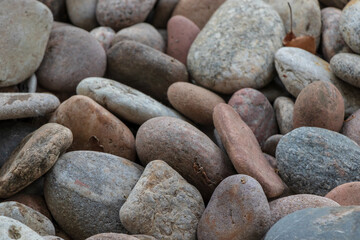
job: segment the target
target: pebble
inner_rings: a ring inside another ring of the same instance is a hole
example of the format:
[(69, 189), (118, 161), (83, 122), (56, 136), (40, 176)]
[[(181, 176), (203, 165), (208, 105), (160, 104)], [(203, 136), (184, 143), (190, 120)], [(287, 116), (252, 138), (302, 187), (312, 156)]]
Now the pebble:
[(74, 138), (73, 142), (68, 151), (79, 150), (90, 150), (104, 152), (116, 155), (134, 161), (136, 156), (135, 147), (135, 141), (134, 136), (130, 130), (126, 125), (107, 110), (90, 98), (86, 96), (76, 95), (63, 102), (51, 117), (50, 122), (55, 122), (67, 127), (72, 131)]
[(360, 54), (360, 41), (358, 32), (360, 31), (360, 13), (359, 15), (360, 7), (360, 0), (351, 0), (351, 1), (347, 3), (347, 5), (343, 8), (340, 19), (340, 26), (339, 26), (343, 39), (352, 50), (357, 53)]
[(56, 21), (67, 21), (68, 15), (67, 17), (66, 0), (37, 0), (39, 1), (46, 5), (51, 11), (54, 19)]
[(106, 68), (106, 55), (104, 50), (98, 41), (88, 32), (80, 28), (68, 26), (63, 26), (52, 30), (44, 58), (37, 72), (38, 82), (46, 89), (58, 92), (74, 92), (78, 83), (83, 79), (87, 77), (101, 77), (104, 75)]
[(214, 13), (209, 21), (197, 36), (190, 49), (187, 60), (187, 64), (190, 74), (196, 82), (205, 87), (221, 93), (230, 94), (242, 88), (248, 87), (257, 89), (261, 88), (270, 83), (273, 78), (274, 68), (274, 54), (282, 45), (282, 40), (285, 34), (284, 26), (281, 19), (277, 13), (272, 7), (260, 0), (246, 0), (242, 1), (234, 0), (228, 0)]
[(346, 44), (342, 37), (341, 33), (339, 29), (339, 23), (341, 14), (341, 10), (336, 8), (328, 7), (321, 10), (322, 24), (322, 52), (326, 61), (330, 62), (331, 58), (336, 54), (341, 53), (349, 53), (353, 51), (349, 48)]
[(51, 11), (45, 5), (38, 1), (34, 0), (4, 0), (0, 2), (0, 30), (1, 39), (0, 37), (0, 87), (6, 87), (18, 84), (32, 75), (39, 66), (43, 58), (53, 22)]
[(359, 145), (360, 145), (360, 109), (356, 111), (345, 120), (342, 128), (341, 133), (354, 141)]
[(215, 128), (219, 134), (230, 159), (238, 173), (242, 174), (246, 174), (256, 179), (262, 186), (267, 197), (271, 198), (279, 196), (285, 191), (285, 185), (264, 156), (258, 143), (255, 136), (252, 131), (241, 118), (237, 112), (229, 105), (220, 103), (215, 107), (213, 116)]
[(270, 207), (261, 185), (253, 178), (249, 176), (240, 174), (231, 176), (222, 181), (216, 189), (199, 222), (197, 234), (199, 240), (216, 240), (239, 239), (256, 240), (261, 238), (269, 228), (270, 212)]
[(330, 64), (332, 72), (339, 78), (344, 81), (358, 88), (360, 88), (360, 67), (358, 63), (360, 62), (360, 55), (349, 53), (341, 53), (337, 54), (331, 59)]
[(340, 206), (338, 203), (328, 198), (315, 195), (307, 194), (298, 194), (296, 195), (288, 196), (274, 200), (269, 203), (271, 212), (271, 226), (273, 225), (282, 218), (296, 211), (308, 208), (330, 207), (335, 206)]
[(65, 240), (63, 238), (56, 236), (43, 236), (43, 239), (46, 240)]
[(155, 49), (134, 41), (124, 40), (111, 47), (108, 51), (108, 67), (107, 71), (108, 77), (138, 90), (162, 102), (167, 102), (167, 98), (166, 94), (168, 88), (172, 83), (180, 81), (184, 82), (188, 82), (188, 74), (185, 65), (173, 58)]
[(2, 93), (0, 96), (0, 120), (17, 119), (21, 118), (36, 117), (43, 116), (56, 110), (56, 108), (61, 104), (58, 98), (51, 94), (41, 93)]
[(355, 142), (343, 135), (326, 129), (311, 127), (302, 127), (294, 130), (281, 138), (276, 150), (276, 157), (280, 176), (292, 191), (299, 193), (313, 194), (323, 196), (338, 185), (354, 181), (359, 181), (360, 177), (358, 173), (360, 170), (360, 148)]
[(138, 238), (140, 240), (155, 240), (157, 239), (151, 236), (145, 235), (131, 235), (134, 237)]
[(128, 160), (110, 154), (88, 151), (76, 151), (63, 154), (58, 161), (46, 176), (44, 191), (45, 198), (49, 208), (55, 220), (73, 239), (84, 239), (98, 233), (109, 232), (113, 232), (128, 233), (120, 222), (118, 211), (128, 197), (143, 171), (142, 167)]
[(196, 239), (196, 229), (200, 218), (205, 208), (204, 202), (199, 191), (195, 187), (191, 185), (178, 173), (165, 162), (160, 160), (155, 160), (148, 163), (142, 175), (124, 204), (120, 210), (120, 219), (125, 228), (135, 235), (139, 233), (153, 236), (158, 239), (170, 240), (175, 239), (181, 239), (185, 240)]
[(318, 57), (306, 51), (299, 48), (287, 47), (279, 49), (275, 55), (275, 65), (280, 78), (288, 91), (295, 97), (299, 96), (300, 91), (312, 82), (319, 81), (329, 82), (335, 85), (335, 86), (343, 96), (345, 104), (345, 114), (347, 116), (360, 108), (360, 89), (355, 88), (347, 83), (338, 79), (331, 71), (329, 63)]
[(319, 2), (327, 6), (334, 7), (341, 9), (343, 9), (343, 7), (351, 0), (319, 0)]
[(137, 240), (139, 239), (130, 235), (125, 234), (111, 233), (99, 233), (101, 234), (97, 234), (88, 238), (85, 239), (88, 240)]
[(297, 211), (283, 218), (272, 227), (266, 235), (265, 240), (274, 240), (303, 239), (331, 240), (346, 239), (357, 239), (360, 234), (360, 229), (357, 227), (360, 220), (359, 218), (360, 206), (353, 206), (349, 207), (333, 207), (313, 208), (309, 208)]
[(360, 182), (349, 182), (340, 185), (331, 190), (330, 192), (325, 195), (325, 197), (333, 200), (343, 206), (360, 205)]
[(174, 10), (172, 14), (172, 16), (180, 15), (185, 17), (191, 20), (192, 21), (201, 29), (205, 26), (208, 21), (213, 14), (220, 6), (222, 4), (226, 1), (224, 0), (198, 0), (194, 2), (195, 1), (189, 0), (179, 0), (179, 1)]
[(96, 11), (96, 16), (97, 20), (102, 26), (106, 26), (110, 27), (116, 31), (118, 31), (123, 28), (125, 28), (144, 21), (154, 6), (157, 0), (134, 0), (130, 1), (124, 0), (98, 0)]
[(115, 31), (112, 29), (108, 27), (98, 27), (91, 30), (90, 34), (95, 38), (97, 39), (100, 44), (101, 44), (105, 51), (106, 52), (110, 47), (114, 37), (115, 37)]
[(72, 132), (67, 128), (58, 124), (49, 123), (44, 125), (34, 132), (25, 137), (22, 141), (20, 145), (16, 148), (0, 170), (0, 198), (6, 198), (15, 194), (42, 176), (54, 165), (58, 158), (72, 143)]
[(293, 130), (293, 115), (295, 102), (290, 98), (288, 97), (278, 97), (274, 102), (274, 108), (276, 113), (276, 117), (279, 128), (281, 134), (284, 135), (288, 133)]
[(77, 94), (89, 97), (121, 118), (133, 123), (141, 125), (148, 120), (155, 117), (168, 116), (186, 120), (182, 115), (147, 95), (137, 90), (115, 81), (103, 78), (86, 78), (80, 82), (77, 88)]
[(166, 28), (168, 20), (171, 18), (171, 15), (173, 11), (177, 5), (179, 1), (180, 0), (159, 0), (156, 5), (154, 11), (154, 16), (151, 23), (152, 23), (153, 26), (157, 28)]
[(39, 212), (23, 204), (12, 201), (0, 203), (0, 215), (3, 216), (9, 217), (13, 219), (17, 220), (26, 225), (42, 236), (51, 235), (55, 235), (55, 227), (49, 219)]
[(190, 83), (182, 82), (178, 82), (171, 85), (168, 89), (167, 95), (170, 102), (173, 107), (186, 116), (190, 119), (197, 123), (204, 125), (213, 126), (213, 110), (215, 106), (219, 103), (225, 103), (221, 97), (214, 93), (204, 88), (195, 85)]
[(92, 30), (93, 29), (99, 25), (96, 19), (96, 12), (97, 0), (66, 0), (66, 5), (68, 14), (71, 21), (75, 26), (82, 28), (88, 31)]
[(341, 130), (344, 120), (344, 101), (341, 94), (334, 85), (328, 82), (317, 81), (308, 85), (301, 91), (296, 100), (293, 113), (293, 127), (296, 128), (304, 126), (324, 128), (330, 130), (337, 132)]
[(259, 91), (255, 89), (249, 88), (244, 88), (239, 90), (233, 94), (228, 103), (239, 114), (241, 118), (250, 128), (253, 132), (261, 147), (263, 147), (266, 139), (271, 136), (278, 133), (278, 128), (276, 120), (275, 112), (272, 106), (266, 97)]
[(168, 33), (167, 54), (173, 57), (181, 62), (185, 65), (187, 64), (187, 58), (189, 50), (193, 42), (199, 33), (200, 31), (199, 27), (194, 23), (190, 20), (180, 15), (178, 15), (173, 17), (168, 21), (167, 28)]
[(14, 219), (8, 217), (2, 216), (0, 216), (0, 236), (5, 240), (11, 239), (24, 240), (44, 240), (43, 237), (42, 237), (30, 228), (29, 227)]
[(138, 42), (153, 48), (159, 51), (164, 52), (165, 50), (165, 46), (166, 44), (160, 33), (151, 25), (147, 23), (139, 23), (132, 26), (123, 29), (116, 33), (113, 40), (112, 39), (111, 45), (113, 46), (117, 43), (124, 40), (130, 40)]
[(187, 122), (177, 119), (169, 117), (160, 117), (147, 120), (139, 129), (136, 136), (136, 148), (138, 156), (143, 166), (154, 160), (159, 159), (164, 161), (168, 164), (184, 177), (188, 182), (196, 187), (203, 196), (204, 202), (208, 202), (216, 186), (225, 178), (236, 173), (230, 161), (227, 157), (225, 153), (202, 132)]
[(274, 157), (275, 157), (276, 150), (278, 143), (283, 135), (281, 134), (276, 134), (271, 136), (267, 139), (266, 140), (264, 144), (263, 151), (263, 152), (268, 154)]

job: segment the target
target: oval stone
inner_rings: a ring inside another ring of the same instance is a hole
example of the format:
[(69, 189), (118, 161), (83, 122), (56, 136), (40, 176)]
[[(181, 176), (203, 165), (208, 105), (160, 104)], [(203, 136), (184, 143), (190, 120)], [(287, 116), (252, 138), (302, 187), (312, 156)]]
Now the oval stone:
[(356, 54), (348, 53), (339, 53), (332, 58), (330, 62), (331, 69), (336, 76), (342, 80), (358, 88), (360, 88), (360, 68), (359, 64), (360, 60), (360, 55)]
[(0, 87), (5, 87), (15, 85), (23, 81), (32, 75), (39, 66), (43, 58), (53, 22), (52, 13), (45, 5), (38, 1), (32, 0), (2, 0), (0, 3), (0, 47)]
[(0, 216), (0, 235), (6, 239), (30, 240), (44, 240), (43, 237), (42, 237), (30, 228), (24, 224), (14, 219), (8, 217), (2, 216)]
[(270, 212), (270, 208), (267, 199), (261, 186), (256, 180), (249, 176), (238, 174), (227, 178), (221, 182), (214, 192), (199, 222), (197, 235), (199, 240), (225, 240), (229, 239), (238, 240), (242, 239), (253, 240), (260, 239), (266, 233), (269, 228)]
[(115, 81), (103, 78), (87, 78), (80, 82), (77, 88), (77, 94), (87, 96), (106, 108), (121, 118), (140, 125), (153, 117), (168, 116), (186, 120), (182, 115), (145, 94), (137, 90)]
[(360, 0), (351, 0), (344, 8), (341, 15), (340, 22), (340, 29), (343, 39), (352, 50), (357, 53), (360, 53), (360, 40), (359, 36), (360, 26)]
[(94, 28), (90, 33), (91, 35), (97, 39), (104, 49), (106, 51), (107, 51), (109, 47), (110, 49), (111, 43), (115, 35), (115, 31), (108, 27), (96, 27), (98, 28)]
[(360, 109), (359, 109), (347, 118), (344, 122), (343, 127), (341, 131), (341, 133), (354, 141), (360, 146)]
[(74, 25), (89, 31), (98, 26), (99, 24), (97, 23), (96, 16), (96, 10), (97, 0), (66, 0), (66, 5), (68, 14), (71, 21)]
[(143, 170), (142, 167), (128, 160), (110, 154), (88, 151), (76, 151), (67, 153), (61, 156), (55, 165), (46, 176), (44, 190), (45, 199), (52, 214), (57, 223), (74, 239), (84, 239), (98, 233), (109, 232), (127, 233), (121, 222), (117, 213), (129, 195), (139, 178)]
[(325, 197), (333, 200), (343, 206), (360, 205), (360, 182), (350, 182), (338, 186), (333, 189), (328, 193), (325, 196)]
[(274, 71), (274, 54), (282, 45), (282, 40), (285, 33), (282, 21), (278, 14), (272, 7), (260, 0), (228, 0), (218, 8), (209, 21), (196, 38), (191, 47), (188, 55), (187, 64), (190, 74), (196, 82), (205, 87), (221, 93), (230, 94), (242, 88), (248, 87), (257, 89), (265, 86), (272, 80)]
[(279, 174), (292, 191), (296, 193), (305, 193), (323, 196), (338, 185), (348, 182), (360, 180), (359, 172), (360, 170), (360, 147), (350, 139), (343, 135), (326, 129), (311, 127), (302, 127), (294, 130), (281, 138), (276, 150), (276, 157), (278, 164)]
[(143, 165), (147, 165), (150, 161), (160, 159), (164, 161), (183, 176), (187, 181), (198, 189), (206, 202), (210, 199), (211, 195), (218, 184), (227, 177), (236, 173), (230, 161), (224, 153), (202, 132), (187, 122), (177, 119), (169, 117), (160, 117), (147, 120), (139, 129), (136, 136), (136, 149), (140, 160)]
[(133, 134), (126, 125), (107, 110), (90, 98), (85, 96), (76, 95), (63, 102), (51, 117), (50, 122), (58, 123), (69, 128), (72, 132), (74, 136), (73, 144), (70, 146), (69, 151), (78, 150), (90, 150), (104, 152), (123, 157), (130, 160), (135, 160), (136, 153), (135, 150), (135, 140)]

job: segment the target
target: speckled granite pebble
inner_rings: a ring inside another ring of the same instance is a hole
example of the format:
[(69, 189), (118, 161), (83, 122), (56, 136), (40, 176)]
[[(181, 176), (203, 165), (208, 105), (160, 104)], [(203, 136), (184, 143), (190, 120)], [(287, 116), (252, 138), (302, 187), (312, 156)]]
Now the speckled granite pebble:
[(356, 54), (348, 53), (339, 53), (332, 58), (330, 62), (331, 69), (334, 74), (339, 78), (344, 81), (358, 88), (360, 88), (360, 55)]
[(360, 40), (359, 36), (360, 26), (360, 0), (351, 0), (344, 8), (341, 15), (340, 22), (340, 29), (343, 39), (352, 50), (357, 53), (360, 53)]
[(43, 237), (42, 237), (30, 228), (24, 224), (14, 219), (8, 217), (2, 216), (0, 216), (0, 236), (5, 240), (11, 239), (24, 240), (44, 240)]
[(293, 130), (293, 120), (294, 102), (291, 98), (287, 97), (279, 97), (275, 99), (274, 104), (274, 110), (275, 108), (277, 122), (280, 130), (280, 133), (284, 135)]

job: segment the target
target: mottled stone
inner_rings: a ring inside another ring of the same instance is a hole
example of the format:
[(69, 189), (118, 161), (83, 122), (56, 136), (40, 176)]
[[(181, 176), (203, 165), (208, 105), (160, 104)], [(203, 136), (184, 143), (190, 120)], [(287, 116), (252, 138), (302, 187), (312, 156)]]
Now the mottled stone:
[(356, 54), (348, 53), (339, 53), (332, 58), (330, 62), (331, 69), (334, 74), (339, 78), (344, 81), (358, 88), (360, 88), (360, 68), (359, 64), (360, 60), (360, 55)]
[(360, 182), (350, 182), (338, 186), (333, 189), (328, 193), (325, 196), (325, 197), (333, 200), (343, 206), (360, 205)]
[(0, 203), (0, 216), (5, 216), (17, 220), (26, 225), (42, 236), (51, 235), (55, 235), (55, 229), (53, 223), (49, 219), (39, 212), (23, 204), (12, 201)]
[(138, 233), (150, 235), (158, 239), (171, 240), (173, 239), (196, 240), (196, 230), (198, 222), (205, 208), (203, 200), (200, 193), (195, 187), (191, 185), (179, 174), (166, 163), (160, 160), (154, 160), (149, 163), (132, 191), (124, 204), (120, 210), (120, 219), (125, 228), (132, 233)]
[(241, 118), (250, 128), (253, 132), (261, 147), (263, 147), (265, 140), (269, 137), (277, 133), (278, 133), (278, 127), (276, 121), (275, 111), (270, 103), (267, 99), (261, 92), (251, 88), (243, 88), (233, 94), (228, 103), (239, 114)]
[(71, 21), (74, 25), (89, 31), (91, 30), (99, 25), (96, 19), (96, 8), (98, 0), (66, 0), (66, 5), (68, 14)]
[(106, 52), (109, 47), (110, 49), (111, 43), (112, 42), (115, 35), (115, 31), (112, 29), (108, 27), (96, 27), (98, 28), (94, 28), (90, 33), (91, 35), (97, 39), (104, 49)]
[(73, 144), (70, 146), (69, 151), (78, 150), (90, 150), (104, 152), (123, 157), (130, 160), (135, 160), (135, 140), (132, 133), (126, 125), (107, 110), (90, 98), (85, 96), (76, 95), (70, 98), (61, 104), (52, 116), (50, 122), (58, 123), (69, 128), (72, 132), (74, 136)]
[(125, 28), (116, 33), (116, 34), (111, 44), (112, 46), (121, 41), (126, 40), (130, 40), (138, 42), (151, 47), (159, 51), (164, 52), (166, 43), (165, 44), (164, 40), (159, 32), (151, 25), (147, 23), (139, 23), (134, 25), (127, 28)]
[(331, 82), (340, 92), (344, 98), (345, 106), (345, 113), (347, 116), (360, 108), (360, 89), (355, 88), (347, 83), (338, 79), (331, 71), (329, 63), (318, 57), (306, 51), (299, 48), (285, 47), (280, 49), (279, 49), (275, 55), (275, 65), (280, 78), (289, 92), (295, 97), (297, 97), (301, 90), (311, 83), (317, 81)]
[(315, 195), (307, 194), (298, 194), (277, 199), (269, 203), (271, 212), (271, 226), (273, 225), (282, 218), (296, 211), (307, 208), (313, 208), (326, 207), (339, 206), (338, 203), (328, 198)]
[(11, 239), (24, 240), (43, 240), (43, 237), (42, 237), (30, 228), (24, 224), (14, 219), (8, 217), (2, 216), (0, 216), (0, 236), (5, 240)]
[(53, 21), (51, 11), (45, 5), (38, 1), (32, 0), (2, 0), (0, 3), (0, 47), (0, 87), (5, 87), (15, 85), (23, 81), (32, 75), (39, 66), (44, 56), (46, 45), (48, 41)]
[(60, 104), (60, 102), (58, 98), (51, 94), (39, 93), (2, 93), (0, 96), (0, 120), (14, 119), (23, 118), (44, 116), (46, 114), (55, 111)]
[(54, 19), (56, 21), (66, 21), (68, 17), (67, 15), (66, 4), (66, 0), (37, 0), (39, 1), (46, 5), (51, 11)]
[(279, 128), (281, 134), (286, 134), (292, 130), (293, 128), (293, 120), (294, 102), (291, 98), (287, 97), (279, 97), (275, 100), (274, 104), (274, 108), (276, 113), (276, 117)]
[(76, 151), (67, 153), (61, 156), (55, 165), (46, 176), (44, 191), (46, 201), (51, 212), (57, 223), (74, 239), (84, 239), (98, 233), (109, 232), (127, 233), (119, 219), (118, 212), (138, 180), (142, 172), (142, 167), (125, 159), (112, 155), (104, 153), (88, 151)]
[(180, 0), (159, 0), (156, 5), (154, 11), (154, 16), (152, 20), (152, 25), (156, 27), (157, 28), (166, 28), (168, 20), (169, 20), (173, 11), (177, 5), (179, 1)]
[(319, 2), (327, 6), (331, 7), (335, 7), (341, 9), (351, 0), (319, 0)]
[(238, 173), (246, 174), (256, 179), (262, 186), (266, 195), (270, 198), (280, 196), (285, 189), (285, 185), (266, 159), (263, 154), (255, 136), (252, 131), (241, 118), (237, 112), (229, 105), (225, 104), (218, 104), (214, 110), (213, 116), (215, 128), (219, 134), (230, 159)]
[(177, 112), (159, 102), (147, 95), (137, 90), (115, 81), (102, 78), (87, 78), (80, 82), (77, 88), (77, 94), (87, 96), (106, 108), (121, 118), (140, 125), (153, 117), (168, 116), (185, 120), (185, 118)]
[(360, 145), (360, 109), (356, 111), (345, 120), (342, 128), (341, 133), (354, 141), (359, 145)]
[(263, 149), (263, 152), (268, 154), (274, 157), (275, 157), (276, 149), (278, 143), (283, 135), (281, 134), (276, 134), (272, 136), (271, 136), (265, 141)]
[(136, 149), (140, 160), (143, 165), (147, 164), (151, 161), (157, 159), (163, 160), (183, 176), (188, 182), (196, 187), (201, 193), (206, 203), (209, 200), (216, 186), (225, 178), (236, 173), (230, 161), (224, 153), (202, 132), (187, 122), (177, 119), (169, 117), (160, 117), (147, 120), (139, 129), (136, 136)]
[(173, 58), (155, 49), (140, 43), (134, 41), (124, 40), (111, 47), (108, 51), (108, 66), (107, 73), (110, 78), (118, 81), (143, 92), (158, 100), (165, 102), (167, 98), (166, 95), (168, 87), (173, 83), (179, 81), (188, 82), (188, 74), (185, 65)]
[(343, 39), (352, 50), (357, 53), (360, 53), (360, 40), (359, 36), (360, 26), (360, 0), (351, 0), (344, 8), (342, 11), (340, 19), (340, 26), (339, 26)]
[(249, 176), (240, 174), (229, 177), (222, 181), (216, 189), (199, 222), (197, 235), (199, 240), (228, 240), (226, 239), (239, 240), (241, 239), (254, 240), (260, 239), (270, 227), (268, 223), (270, 219), (270, 208), (267, 199), (261, 186), (256, 180)]
[(212, 116), (214, 107), (219, 103), (224, 103), (224, 101), (221, 97), (214, 93), (204, 88), (195, 85), (190, 83), (178, 82), (171, 85), (168, 90), (167, 94), (170, 102), (173, 107), (193, 121), (200, 124), (213, 126), (213, 120)]
[(191, 47), (188, 55), (187, 64), (190, 74), (196, 82), (206, 87), (219, 92), (229, 94), (246, 87), (255, 88), (261, 88), (268, 84), (273, 78), (274, 68), (274, 54), (282, 45), (282, 40), (285, 34), (284, 26), (281, 19), (275, 10), (267, 4), (260, 0), (246, 0), (242, 1), (234, 0), (228, 0), (217, 10), (204, 28), (198, 35)]
[(293, 213), (283, 218), (279, 221), (270, 229), (266, 235), (265, 240), (274, 240), (303, 239), (331, 240), (346, 239), (357, 239), (360, 234), (360, 228), (357, 227), (360, 220), (360, 206), (354, 206), (350, 207), (334, 207), (312, 208), (304, 209)]
[(88, 32), (80, 28), (68, 26), (63, 26), (52, 30), (44, 58), (37, 72), (38, 82), (46, 89), (58, 92), (74, 92), (77, 85), (81, 80), (87, 77), (101, 77), (104, 75), (106, 68), (106, 55), (104, 50), (98, 41)]
[(276, 153), (276, 157), (278, 164), (279, 174), (292, 191), (296, 193), (308, 193), (323, 196), (338, 185), (348, 182), (355, 181), (359, 181), (360, 177), (358, 173), (360, 170), (360, 147), (350, 139), (341, 134), (326, 129), (311, 127), (302, 127), (294, 130), (282, 137), (277, 147)]
[(70, 130), (58, 124), (50, 123), (44, 125), (34, 132), (25, 137), (5, 163), (0, 170), (0, 198), (10, 197), (24, 188), (46, 173), (55, 163), (60, 155), (72, 144), (72, 134)]
[(117, 31), (123, 28), (128, 27), (141, 22), (144, 22), (146, 18), (152, 9), (156, 2), (156, 0), (134, 0), (130, 1), (124, 0), (98, 0), (96, 11), (96, 17), (100, 25), (110, 27), (116, 31)]
[(139, 239), (130, 235), (125, 234), (111, 233), (100, 233), (102, 234), (97, 234), (86, 239), (87, 240), (137, 240)]
[(352, 52), (350, 48), (346, 44), (342, 37), (341, 33), (339, 29), (339, 23), (341, 14), (341, 10), (333, 7), (329, 7), (321, 10), (322, 24), (322, 52), (325, 60), (329, 62), (334, 55), (338, 53), (345, 53)]

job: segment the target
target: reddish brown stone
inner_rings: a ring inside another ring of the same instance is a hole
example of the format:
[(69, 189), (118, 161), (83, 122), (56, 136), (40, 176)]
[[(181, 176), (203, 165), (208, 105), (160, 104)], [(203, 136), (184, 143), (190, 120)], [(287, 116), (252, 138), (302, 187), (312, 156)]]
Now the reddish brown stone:
[(338, 186), (325, 195), (325, 197), (333, 200), (343, 206), (358, 205), (360, 205), (360, 182), (350, 182)]
[(346, 119), (343, 125), (342, 131), (342, 134), (348, 137), (354, 141), (360, 146), (360, 108)]
[(55, 122), (63, 125), (67, 127), (72, 131), (74, 138), (73, 144), (70, 146), (69, 151), (80, 150), (90, 150), (103, 152), (113, 154), (134, 161), (135, 159), (135, 143), (134, 136), (125, 124), (104, 108), (89, 97), (76, 95), (70, 98), (61, 104), (51, 118), (49, 122)]
[(186, 116), (190, 119), (197, 123), (205, 125), (213, 125), (213, 120), (212, 116), (214, 107), (220, 103), (224, 103), (224, 101), (221, 97), (214, 93), (204, 88), (195, 85), (190, 83), (178, 82), (171, 85), (168, 90), (167, 94), (170, 102), (174, 108)]
[(183, 16), (178, 15), (173, 17), (169, 20), (167, 25), (168, 37), (167, 54), (182, 62), (185, 66), (187, 62), (187, 56), (191, 45), (200, 31), (199, 27), (194, 23), (190, 20)]
[(342, 95), (334, 85), (328, 82), (321, 81), (317, 81), (310, 84), (303, 89), (298, 96), (294, 105), (293, 124), (294, 128), (305, 126), (323, 128), (334, 131), (339, 132), (343, 124), (345, 113), (344, 101)]
[(264, 152), (274, 157), (275, 157), (276, 150), (277, 144), (278, 144), (280, 140), (283, 135), (279, 134), (278, 134), (271, 136), (266, 140), (264, 144), (263, 151)]
[(242, 174), (246, 174), (255, 178), (262, 186), (267, 197), (270, 198), (281, 195), (285, 189), (285, 185), (265, 158), (257, 141), (255, 136), (251, 130), (241, 118), (237, 112), (229, 105), (221, 103), (214, 108), (213, 118), (215, 127), (219, 134), (226, 150), (237, 172)]

